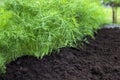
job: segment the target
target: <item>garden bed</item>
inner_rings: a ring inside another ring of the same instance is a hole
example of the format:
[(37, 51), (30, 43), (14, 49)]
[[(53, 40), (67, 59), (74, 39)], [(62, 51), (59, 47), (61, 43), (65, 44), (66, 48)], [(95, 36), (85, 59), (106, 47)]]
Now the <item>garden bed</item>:
[(111, 29), (102, 29), (97, 32), (99, 33), (95, 35), (96, 39), (94, 40), (89, 39), (90, 43), (89, 46), (87, 43), (82, 49), (66, 48), (61, 49), (59, 54), (53, 54), (49, 56), (47, 56), (40, 60), (34, 57), (26, 56), (20, 58), (15, 61), (14, 61), (7, 65), (7, 72), (5, 76), (0, 78), (0, 80), (120, 80), (120, 35), (120, 29), (115, 28)]

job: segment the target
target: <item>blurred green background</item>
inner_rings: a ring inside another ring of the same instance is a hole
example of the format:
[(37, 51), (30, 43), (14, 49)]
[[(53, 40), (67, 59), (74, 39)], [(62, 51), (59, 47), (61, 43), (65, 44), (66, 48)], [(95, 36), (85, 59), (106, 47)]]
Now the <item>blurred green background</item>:
[[(110, 7), (105, 7), (106, 14), (107, 18), (106, 23), (112, 23), (112, 8)], [(120, 24), (120, 7), (118, 7), (117, 14), (117, 20), (118, 22), (116, 23)]]

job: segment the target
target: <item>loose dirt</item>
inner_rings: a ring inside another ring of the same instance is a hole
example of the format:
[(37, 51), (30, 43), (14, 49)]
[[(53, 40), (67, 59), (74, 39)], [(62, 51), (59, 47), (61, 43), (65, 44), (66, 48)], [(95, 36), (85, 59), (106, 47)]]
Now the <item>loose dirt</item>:
[(68, 48), (62, 48), (59, 53), (54, 53), (49, 56), (47, 56), (42, 59), (38, 59), (34, 57), (28, 56), (26, 56), (19, 58), (15, 61), (14, 61), (7, 65), (7, 72), (5, 76), (0, 77), (0, 80), (120, 80), (120, 29), (116, 28), (112, 29), (103, 29), (99, 30), (97, 34), (95, 36), (95, 40), (93, 40), (89, 39), (90, 44), (85, 44), (85, 45), (82, 49)]

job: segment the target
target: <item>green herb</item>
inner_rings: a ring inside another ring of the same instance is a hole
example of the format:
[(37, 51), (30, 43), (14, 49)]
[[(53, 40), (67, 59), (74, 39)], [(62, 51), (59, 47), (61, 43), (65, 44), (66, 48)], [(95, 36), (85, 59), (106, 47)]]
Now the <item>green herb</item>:
[(43, 56), (48, 55), (54, 50), (58, 50), (63, 47), (76, 47), (77, 45), (77, 41), (82, 41), (83, 37), (87, 36), (88, 35), (94, 38), (94, 32), (98, 29), (100, 29), (100, 25), (104, 22), (104, 12), (102, 6), (92, 1), (92, 2), (88, 0), (6, 0), (3, 7), (1, 7), (0, 12), (0, 56), (1, 54), (0, 58), (0, 67), (1, 73), (5, 72), (5, 64), (6, 64), (14, 60), (19, 57), (26, 55), (30, 55), (34, 56), (38, 58), (42, 58)]

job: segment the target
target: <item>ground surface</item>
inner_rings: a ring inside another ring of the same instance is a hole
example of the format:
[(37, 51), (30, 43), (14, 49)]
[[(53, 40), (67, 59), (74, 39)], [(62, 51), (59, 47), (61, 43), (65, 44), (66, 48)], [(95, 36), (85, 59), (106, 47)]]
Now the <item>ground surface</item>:
[(91, 43), (89, 45), (87, 44), (83, 47), (84, 48), (79, 50), (72, 48), (62, 48), (59, 54), (52, 54), (51, 56), (45, 57), (41, 60), (39, 60), (33, 57), (29, 57), (27, 56), (17, 59), (16, 61), (9, 64), (8, 63), (7, 70), (7, 75), (2, 78), (0, 78), (0, 80), (120, 80), (120, 29), (114, 28), (116, 29), (104, 29), (100, 30), (96, 36), (96, 40), (90, 40)]
[(120, 24), (106, 24), (102, 25), (104, 28), (119, 28), (120, 30)]

